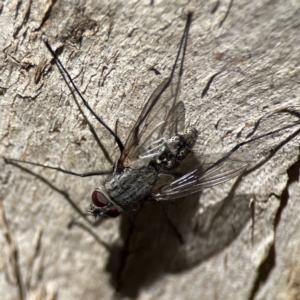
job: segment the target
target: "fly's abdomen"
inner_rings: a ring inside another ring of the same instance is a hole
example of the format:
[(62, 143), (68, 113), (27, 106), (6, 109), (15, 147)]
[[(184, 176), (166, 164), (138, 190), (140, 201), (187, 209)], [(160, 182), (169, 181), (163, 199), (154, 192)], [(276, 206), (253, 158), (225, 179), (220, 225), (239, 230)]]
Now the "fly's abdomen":
[(157, 170), (152, 166), (148, 166), (137, 169), (131, 169), (129, 168), (125, 170), (120, 174), (114, 175), (106, 182), (105, 186), (112, 200), (119, 205), (122, 209), (131, 211), (138, 210), (142, 203), (144, 198), (149, 194), (152, 187), (157, 178), (158, 174)]

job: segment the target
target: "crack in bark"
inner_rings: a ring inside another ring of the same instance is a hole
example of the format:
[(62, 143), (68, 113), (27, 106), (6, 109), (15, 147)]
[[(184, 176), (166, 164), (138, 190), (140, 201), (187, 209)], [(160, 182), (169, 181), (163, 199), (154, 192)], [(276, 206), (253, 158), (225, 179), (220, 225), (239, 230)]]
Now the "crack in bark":
[(13, 38), (16, 38), (18, 34), (22, 28), (27, 22), (29, 18), (31, 10), (31, 8), (32, 0), (29, 0), (26, 7), (25, 6), (24, 12), (20, 18), (23, 20), (16, 26), (13, 34)]
[(287, 171), (288, 176), (288, 180), (286, 186), (281, 195), (280, 200), (280, 205), (275, 217), (274, 228), (275, 237), (273, 245), (270, 247), (268, 255), (258, 268), (257, 276), (254, 282), (250, 295), (248, 299), (253, 300), (259, 291), (261, 286), (267, 281), (272, 271), (276, 264), (276, 231), (279, 224), (283, 212), (288, 203), (289, 197), (289, 193), (288, 188), (293, 182), (297, 182), (299, 178), (300, 160), (300, 155), (298, 161), (291, 166)]
[(219, 23), (219, 28), (222, 27), (223, 23), (224, 23), (228, 16), (230, 11), (233, 4), (233, 0), (230, 0), (230, 2), (228, 6), (227, 10), (224, 16)]
[(223, 71), (219, 71), (221, 72), (218, 72), (211, 76), (202, 92), (201, 97), (202, 98), (206, 95), (210, 87), (210, 86), (217, 75), (218, 75)]
[(43, 18), (39, 27), (34, 30), (34, 31), (38, 31), (39, 30), (43, 27), (46, 22), (50, 17), (53, 7), (57, 1), (58, 0), (52, 0), (48, 5), (45, 10)]
[(22, 300), (26, 298), (25, 294), (24, 285), (22, 277), (19, 259), (19, 252), (11, 231), (8, 224), (5, 213), (4, 208), (2, 201), (0, 201), (0, 209), (2, 216), (1, 216), (3, 228), (4, 228), (4, 236), (9, 248), (9, 263), (12, 269), (13, 275), (14, 276), (13, 281), (15, 280), (16, 281), (16, 285), (18, 289), (18, 299)]

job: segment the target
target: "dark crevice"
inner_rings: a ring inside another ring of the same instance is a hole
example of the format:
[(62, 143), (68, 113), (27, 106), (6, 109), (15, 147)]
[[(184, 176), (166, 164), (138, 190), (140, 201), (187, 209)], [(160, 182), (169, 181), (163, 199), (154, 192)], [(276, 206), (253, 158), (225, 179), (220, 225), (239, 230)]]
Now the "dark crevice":
[(155, 66), (150, 66), (152, 67), (148, 68), (149, 71), (153, 71), (155, 74), (156, 75), (161, 75), (161, 73), (157, 68), (156, 70)]
[(210, 87), (210, 86), (215, 78), (215, 77), (221, 73), (221, 72), (222, 71), (218, 72), (211, 76), (202, 92), (201, 97), (202, 98), (206, 95)]
[(0, 16), (2, 14), (3, 8), (3, 4), (4, 3), (0, 2)]
[[(272, 271), (276, 264), (276, 247), (275, 243), (271, 246), (268, 254), (264, 261), (261, 264), (258, 270), (257, 276), (254, 282), (250, 295), (248, 299), (253, 300), (263, 284), (267, 281)], [(276, 231), (278, 226), (280, 222), (281, 216), (284, 210), (288, 203), (289, 197), (288, 187), (294, 182), (297, 182), (299, 177), (300, 161), (300, 156), (297, 162), (290, 167), (287, 172), (288, 176), (288, 180), (286, 186), (281, 195), (280, 200), (280, 204), (279, 208), (275, 217), (274, 227), (275, 237), (276, 235)]]
[(233, 0), (231, 0), (228, 6), (226, 13), (222, 19), (219, 23), (219, 28), (221, 27), (227, 18), (228, 16), (230, 11), (233, 4)]
[(19, 12), (22, 2), (23, 1), (19, 0), (16, 5), (15, 11), (15, 15), (14, 19), (16, 19), (19, 13)]
[(12, 282), (14, 282), (17, 288), (18, 292), (18, 299), (20, 300), (24, 300), (26, 299), (26, 295), (24, 287), (24, 283), (20, 265), (20, 253), (17, 246), (15, 239), (14, 239), (12, 230), (10, 229), (8, 220), (7, 220), (4, 208), (2, 201), (0, 201), (0, 220), (2, 224), (1, 224), (4, 229), (4, 237), (9, 249), (9, 253), (8, 262), (9, 263), (12, 270), (12, 278), (10, 278)]
[(27, 5), (23, 14), (23, 19), (20, 24), (17, 25), (15, 29), (13, 34), (13, 38), (16, 38), (18, 34), (22, 28), (27, 22), (29, 18), (31, 10), (31, 8), (32, 0), (29, 0), (28, 4)]
[(213, 14), (216, 12), (219, 7), (220, 1), (218, 0), (214, 3), (213, 4), (210, 10), (210, 13)]
[(45, 23), (50, 17), (53, 7), (57, 1), (58, 0), (52, 0), (44, 14), (43, 18), (39, 27), (34, 30), (35, 31), (37, 31), (44, 26)]

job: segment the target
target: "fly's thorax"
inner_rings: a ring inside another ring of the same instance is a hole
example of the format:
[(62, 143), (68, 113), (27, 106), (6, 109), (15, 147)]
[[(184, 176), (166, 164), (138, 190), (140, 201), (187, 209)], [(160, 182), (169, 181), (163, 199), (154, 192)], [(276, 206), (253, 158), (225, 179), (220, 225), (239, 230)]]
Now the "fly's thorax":
[(139, 210), (144, 200), (149, 194), (155, 181), (156, 181), (158, 175), (158, 171), (152, 166), (147, 166), (136, 169), (132, 168), (126, 168), (122, 173), (118, 174), (114, 174), (109, 178), (105, 184), (106, 190), (110, 198), (115, 203), (124, 210), (131, 211), (135, 211)]
[(96, 188), (92, 194), (92, 203), (88, 211), (90, 213), (97, 217), (104, 215), (105, 215), (109, 217), (117, 217), (122, 212), (122, 208), (113, 201), (108, 193), (104, 184), (102, 184), (97, 188)]

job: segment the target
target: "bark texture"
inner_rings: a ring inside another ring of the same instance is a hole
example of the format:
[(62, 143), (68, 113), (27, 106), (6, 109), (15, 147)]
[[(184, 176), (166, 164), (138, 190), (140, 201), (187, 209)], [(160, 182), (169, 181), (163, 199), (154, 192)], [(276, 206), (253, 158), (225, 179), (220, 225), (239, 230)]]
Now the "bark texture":
[[(185, 13), (190, 9), (194, 10), (180, 98), (186, 105), (186, 121), (198, 129), (201, 137), (198, 143), (199, 152), (217, 157), (240, 142), (297, 121), (300, 104), (300, 18), (300, 2), (291, 0), (217, 1), (118, 1), (17, 0), (0, 2), (0, 49), (0, 155), (64, 168), (77, 172), (108, 169), (118, 155), (118, 150), (113, 140), (83, 107), (108, 154), (104, 154), (91, 133), (85, 119), (79, 111), (72, 93), (41, 40), (46, 39), (56, 51), (89, 104), (112, 128), (116, 128), (123, 142), (149, 95), (170, 72), (185, 23)], [(150, 203), (136, 214), (124, 214), (116, 219), (102, 219), (95, 224), (92, 220), (78, 216), (88, 208), (92, 191), (103, 179), (99, 177), (80, 178), (25, 164), (22, 168), (0, 162), (1, 236), (0, 283), (1, 299), (283, 299), (298, 299), (300, 295), (299, 280), (300, 223), (299, 148), (299, 127), (294, 127), (245, 146), (238, 155), (253, 161), (243, 176), (195, 195), (170, 203)]]

